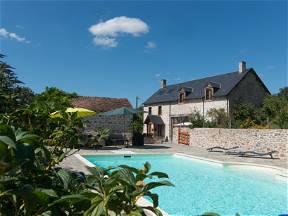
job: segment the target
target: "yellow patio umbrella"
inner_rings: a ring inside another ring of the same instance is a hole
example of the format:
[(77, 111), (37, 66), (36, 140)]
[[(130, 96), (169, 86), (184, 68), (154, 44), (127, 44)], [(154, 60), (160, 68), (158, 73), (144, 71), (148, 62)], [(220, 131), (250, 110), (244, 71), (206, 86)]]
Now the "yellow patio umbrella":
[[(77, 117), (81, 118), (82, 117), (86, 117), (96, 115), (96, 112), (93, 111), (88, 109), (82, 108), (67, 108), (65, 112), (68, 113), (72, 113), (77, 112)], [(52, 113), (49, 115), (53, 118), (62, 117), (60, 112), (58, 111)]]

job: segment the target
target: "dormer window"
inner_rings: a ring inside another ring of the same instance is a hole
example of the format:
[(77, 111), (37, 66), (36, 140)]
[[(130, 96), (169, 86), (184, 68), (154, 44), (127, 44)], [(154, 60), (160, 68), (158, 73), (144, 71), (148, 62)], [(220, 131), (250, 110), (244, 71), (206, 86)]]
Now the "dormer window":
[(180, 92), (179, 95), (179, 102), (182, 103), (184, 102), (185, 98), (185, 92)]
[(184, 103), (188, 96), (192, 93), (193, 89), (188, 87), (183, 86), (185, 87), (180, 87), (179, 90), (178, 99), (179, 103)]
[(213, 88), (211, 87), (207, 87), (205, 90), (205, 100), (212, 100), (213, 98)]

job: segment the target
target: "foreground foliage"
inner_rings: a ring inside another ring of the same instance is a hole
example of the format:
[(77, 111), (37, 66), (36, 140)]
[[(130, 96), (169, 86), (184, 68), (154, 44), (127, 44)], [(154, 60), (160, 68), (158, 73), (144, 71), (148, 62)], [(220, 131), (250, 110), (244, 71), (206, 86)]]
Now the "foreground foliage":
[[(0, 124), (0, 198), (0, 215), (110, 215), (142, 215), (145, 209), (152, 211), (157, 215), (162, 215), (158, 208), (158, 195), (150, 191), (158, 186), (173, 186), (170, 182), (165, 180), (163, 181), (147, 182), (146, 178), (168, 178), (167, 174), (159, 172), (150, 172), (150, 164), (146, 163), (142, 169), (138, 169), (124, 165), (107, 169), (98, 168), (92, 169), (93, 175), (87, 176), (81, 173), (70, 171), (57, 166), (61, 161), (72, 153), (69, 151), (63, 151), (61, 155), (53, 157), (50, 149), (46, 147), (39, 136), (27, 133), (4, 124)], [(153, 202), (153, 206), (149, 207), (139, 207), (136, 202), (143, 196), (150, 197)]]

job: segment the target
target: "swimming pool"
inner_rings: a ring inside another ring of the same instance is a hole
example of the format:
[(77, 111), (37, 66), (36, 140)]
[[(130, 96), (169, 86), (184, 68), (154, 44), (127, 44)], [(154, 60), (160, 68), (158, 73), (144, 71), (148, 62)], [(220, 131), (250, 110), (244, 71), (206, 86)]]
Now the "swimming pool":
[(141, 168), (146, 161), (151, 163), (152, 167), (152, 171), (160, 171), (165, 172), (169, 175), (169, 179), (176, 187), (162, 187), (155, 190), (159, 195), (159, 207), (171, 215), (184, 216), (198, 215), (208, 211), (216, 212), (222, 215), (234, 215), (239, 212), (241, 215), (279, 215), (288, 212), (287, 195), (287, 183), (284, 181), (275, 180), (272, 175), (254, 170), (236, 169), (229, 167), (224, 167), (220, 164), (203, 162), (176, 155), (146, 155), (136, 154), (128, 158), (122, 156), (124, 155), (81, 155), (87, 160), (98, 166), (105, 167), (123, 164)]

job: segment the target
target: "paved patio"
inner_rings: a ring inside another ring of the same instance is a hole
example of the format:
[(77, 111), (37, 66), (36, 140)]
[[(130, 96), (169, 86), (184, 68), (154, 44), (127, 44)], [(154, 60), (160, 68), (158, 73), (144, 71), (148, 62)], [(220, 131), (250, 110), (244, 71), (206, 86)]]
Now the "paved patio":
[[(100, 150), (86, 150), (82, 149), (77, 153), (82, 155), (89, 154), (91, 155), (96, 154), (113, 154), (116, 152), (127, 151), (131, 151), (137, 153), (155, 154), (164, 153), (180, 153), (187, 154), (193, 156), (199, 157), (226, 162), (241, 162), (272, 166), (283, 168), (288, 168), (287, 160), (271, 159), (267, 158), (253, 158), (241, 157), (230, 155), (225, 155), (224, 153), (210, 152), (202, 148), (186, 146), (187, 145), (171, 144), (145, 144), (145, 146), (139, 147), (135, 147), (123, 148), (115, 146), (107, 147)], [(85, 173), (89, 173), (85, 166), (79, 159), (72, 155), (64, 160), (61, 164), (61, 166), (71, 169), (81, 171)]]

